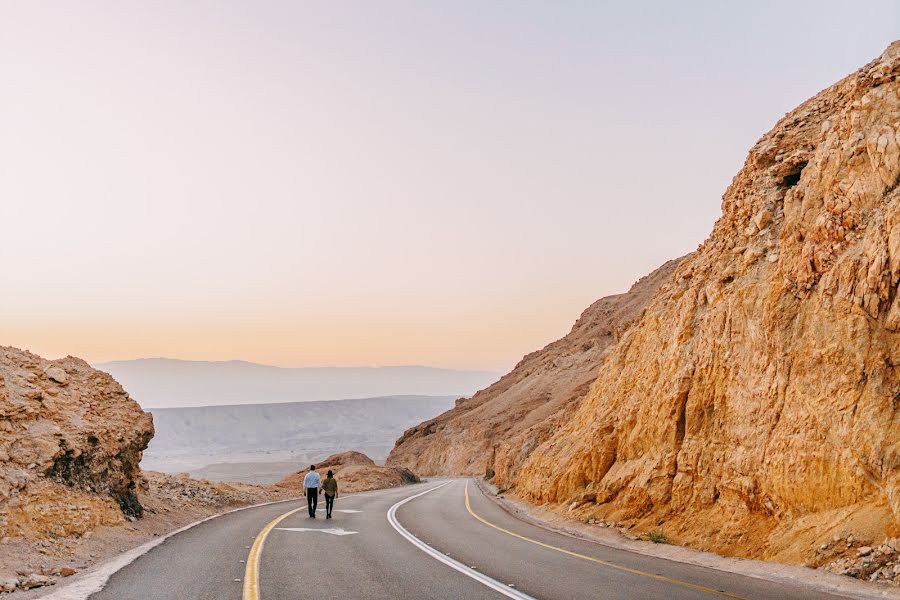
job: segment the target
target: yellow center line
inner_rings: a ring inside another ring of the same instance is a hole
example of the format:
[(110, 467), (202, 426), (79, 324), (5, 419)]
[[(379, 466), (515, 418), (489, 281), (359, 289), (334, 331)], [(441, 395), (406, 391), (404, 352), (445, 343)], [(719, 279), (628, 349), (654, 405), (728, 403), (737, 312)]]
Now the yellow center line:
[(465, 483), (465, 503), (467, 511), (480, 522), (494, 529), (519, 539), (584, 560), (622, 571), (662, 581), (676, 585), (736, 600), (747, 600), (746, 598), (730, 593), (645, 571), (620, 565), (571, 551), (524, 536), (501, 527), (488, 521), (472, 510), (468, 489), (468, 481)]
[(242, 600), (259, 600), (259, 558), (266, 538), (270, 531), (284, 519), (297, 512), (308, 509), (308, 506), (302, 506), (284, 513), (268, 523), (257, 536), (250, 550), (246, 563), (243, 585)]
[[(265, 541), (269, 533), (283, 520), (291, 515), (303, 510), (308, 510), (308, 505), (304, 505), (286, 512), (271, 521), (260, 531), (250, 549), (246, 563), (243, 585), (242, 600), (259, 600), (260, 596), (259, 587), (259, 564), (261, 552)], [(366, 492), (339, 496), (343, 499), (353, 497), (366, 495)]]

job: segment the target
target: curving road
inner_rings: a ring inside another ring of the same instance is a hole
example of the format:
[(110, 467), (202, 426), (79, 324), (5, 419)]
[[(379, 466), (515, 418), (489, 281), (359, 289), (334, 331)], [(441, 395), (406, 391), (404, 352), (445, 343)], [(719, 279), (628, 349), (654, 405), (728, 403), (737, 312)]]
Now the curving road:
[(840, 597), (802, 586), (776, 583), (641, 555), (558, 534), (516, 519), (482, 494), (478, 487), (464, 480), (453, 479), (338, 498), (334, 520), (325, 520), (323, 502), (317, 520), (308, 519), (304, 502), (279, 503), (228, 514), (174, 536), (113, 575), (103, 590), (91, 596), (93, 600), (243, 599), (252, 600), (433, 598), (438, 599), (636, 599), (823, 599)]

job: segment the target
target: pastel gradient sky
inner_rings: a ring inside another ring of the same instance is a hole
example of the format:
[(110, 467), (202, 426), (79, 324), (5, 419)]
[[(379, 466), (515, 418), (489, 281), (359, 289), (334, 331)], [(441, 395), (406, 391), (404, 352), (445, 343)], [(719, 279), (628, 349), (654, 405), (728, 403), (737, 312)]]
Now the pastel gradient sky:
[(420, 364), (500, 370), (566, 332), (582, 310), (598, 297), (624, 291), (636, 278), (703, 241), (720, 212), (720, 197), (754, 142), (787, 110), (877, 56), (898, 33), (900, 10), (896, 1), (720, 2), (562, 2), (492, 1), (196, 2), (2, 2), (0, 11), (0, 341), (53, 357), (72, 353), (93, 361), (153, 356), (213, 360), (237, 358), (285, 366)]

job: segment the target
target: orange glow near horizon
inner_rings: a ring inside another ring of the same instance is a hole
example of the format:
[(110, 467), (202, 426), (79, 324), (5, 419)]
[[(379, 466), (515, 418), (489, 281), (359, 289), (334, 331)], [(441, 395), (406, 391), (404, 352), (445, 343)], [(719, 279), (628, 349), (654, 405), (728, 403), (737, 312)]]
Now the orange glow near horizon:
[(639, 3), (297, 2), (85, 2), (73, 3), (0, 2), (0, 345), (15, 345), (48, 357), (77, 355), (91, 362), (157, 356), (198, 360), (244, 360), (282, 366), (416, 365), (506, 371), (520, 358), (565, 334), (582, 311), (600, 296), (624, 292), (639, 277), (702, 243), (720, 213), (720, 199), (755, 141), (788, 110), (881, 53), (894, 36), (900, 5), (884, 0), (860, 3), (825, 2), (815, 10), (781, 3), (661, 3), (650, 12)]
[[(364, 314), (355, 319), (336, 316), (311, 321), (228, 322), (224, 327), (220, 321), (166, 322), (91, 323), (78, 325), (51, 322), (8, 326), (4, 328), (4, 344), (21, 347), (49, 358), (72, 354), (93, 363), (136, 358), (163, 357), (191, 360), (242, 360), (285, 367), (322, 366), (375, 366), (420, 364), (461, 369), (506, 371), (524, 355), (561, 336), (569, 329), (578, 313), (564, 318), (547, 309), (543, 314), (507, 311), (500, 320), (493, 311), (478, 316), (458, 315), (444, 319), (381, 317), (369, 321)], [(535, 330), (543, 330), (545, 340), (534, 344)], [(521, 322), (529, 322), (529, 328), (520, 327)]]

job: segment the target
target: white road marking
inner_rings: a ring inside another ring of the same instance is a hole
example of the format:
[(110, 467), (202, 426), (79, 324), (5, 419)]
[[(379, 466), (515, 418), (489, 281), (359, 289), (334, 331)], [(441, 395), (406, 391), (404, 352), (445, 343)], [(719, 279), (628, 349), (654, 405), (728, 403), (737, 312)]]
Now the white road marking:
[(320, 532), (338, 536), (351, 535), (359, 532), (354, 531), (348, 531), (341, 528), (329, 528), (325, 529), (321, 528), (277, 528), (275, 529), (283, 531), (306, 532), (310, 531), (313, 532)]
[(351, 514), (364, 512), (360, 510), (350, 509), (335, 509), (336, 512), (346, 513)]
[(97, 565), (75, 577), (71, 581), (61, 585), (54, 591), (43, 598), (47, 600), (85, 600), (91, 595), (101, 590), (112, 575), (173, 536), (188, 530), (198, 525), (228, 514), (264, 506), (296, 501), (301, 498), (290, 499), (268, 502), (241, 507), (207, 517), (160, 536)]
[(509, 598), (520, 600), (535, 600), (534, 598), (522, 592), (512, 589), (508, 586), (461, 563), (433, 549), (413, 535), (400, 524), (396, 517), (396, 512), (399, 507), (421, 496), (441, 488), (453, 482), (448, 481), (418, 494), (409, 497), (394, 504), (387, 512), (387, 518), (392, 527), (404, 538), (429, 556)]

